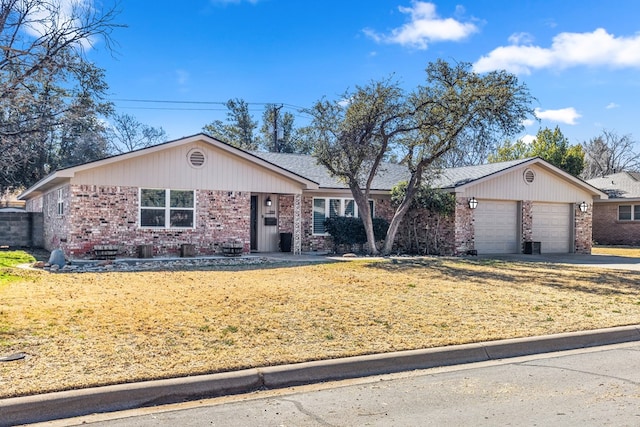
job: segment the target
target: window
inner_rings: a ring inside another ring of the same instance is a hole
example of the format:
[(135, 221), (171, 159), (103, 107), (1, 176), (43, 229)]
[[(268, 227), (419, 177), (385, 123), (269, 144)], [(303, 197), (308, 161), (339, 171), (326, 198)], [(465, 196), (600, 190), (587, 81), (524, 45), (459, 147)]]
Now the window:
[[(338, 216), (359, 217), (357, 205), (353, 199), (323, 198), (313, 198), (313, 234), (318, 235), (322, 235), (326, 234), (324, 223), (325, 219), (330, 218), (334, 218)], [(372, 218), (374, 214), (374, 207), (373, 200), (369, 200), (369, 205), (371, 212)]]
[(58, 189), (57, 192), (57, 214), (59, 215), (63, 215), (64, 213), (64, 198), (63, 189)]
[(147, 189), (140, 189), (140, 227), (163, 228), (194, 228), (195, 198), (194, 190)]
[(618, 220), (623, 221), (632, 221), (630, 220), (640, 221), (640, 205), (618, 205)]

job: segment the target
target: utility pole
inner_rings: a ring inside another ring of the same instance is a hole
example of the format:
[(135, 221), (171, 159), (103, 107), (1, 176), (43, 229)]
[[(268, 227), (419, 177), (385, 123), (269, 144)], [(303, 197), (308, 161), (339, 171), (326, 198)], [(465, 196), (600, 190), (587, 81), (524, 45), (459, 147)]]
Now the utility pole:
[(282, 107), (283, 109), (283, 105), (277, 106), (273, 105), (273, 142), (274, 152), (279, 153), (278, 134), (278, 122), (279, 112)]

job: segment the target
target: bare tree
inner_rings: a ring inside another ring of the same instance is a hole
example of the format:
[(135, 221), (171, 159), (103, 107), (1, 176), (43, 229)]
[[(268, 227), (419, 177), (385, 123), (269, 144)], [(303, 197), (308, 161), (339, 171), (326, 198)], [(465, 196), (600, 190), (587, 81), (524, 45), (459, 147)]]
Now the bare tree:
[(110, 50), (112, 29), (121, 26), (113, 23), (117, 11), (115, 7), (101, 11), (84, 1), (39, 0), (0, 0), (0, 153), (0, 190), (29, 185), (43, 176), (50, 167), (55, 167), (62, 125), (67, 124), (77, 116), (91, 114), (96, 115), (109, 113), (111, 104), (103, 100), (107, 89), (102, 71), (86, 60), (84, 52), (100, 39)]
[(581, 176), (585, 179), (600, 177), (618, 172), (627, 171), (636, 171), (640, 170), (640, 153), (637, 152), (635, 147), (637, 142), (632, 139), (631, 135), (626, 135), (620, 136), (616, 132), (608, 130), (603, 130), (602, 134), (582, 144), (585, 155), (585, 167)]
[(111, 150), (116, 153), (123, 153), (155, 145), (166, 141), (167, 137), (166, 133), (162, 127), (154, 127), (141, 123), (133, 116), (126, 114), (117, 114), (112, 117), (112, 126), (109, 132), (109, 139), (111, 143)]

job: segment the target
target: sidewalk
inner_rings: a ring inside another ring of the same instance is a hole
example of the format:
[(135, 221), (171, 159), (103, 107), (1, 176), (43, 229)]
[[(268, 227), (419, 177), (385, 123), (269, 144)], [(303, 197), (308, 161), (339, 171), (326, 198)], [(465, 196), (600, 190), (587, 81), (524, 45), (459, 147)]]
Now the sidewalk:
[(261, 389), (271, 389), (336, 380), (492, 360), (535, 354), (567, 350), (636, 341), (640, 341), (640, 324), (623, 327), (481, 343), (390, 353), (318, 361), (288, 365), (249, 369), (233, 372), (108, 386), (14, 398), (0, 400), (0, 427), (74, 417), (99, 412), (109, 412), (233, 394), (246, 393)]

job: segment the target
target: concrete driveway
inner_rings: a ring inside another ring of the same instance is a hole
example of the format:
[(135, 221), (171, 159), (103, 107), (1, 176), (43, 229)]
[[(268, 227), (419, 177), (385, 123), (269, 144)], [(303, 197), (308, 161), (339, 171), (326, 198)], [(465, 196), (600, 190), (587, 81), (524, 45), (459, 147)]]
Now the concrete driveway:
[(490, 259), (496, 259), (523, 262), (565, 264), (580, 266), (612, 269), (636, 271), (640, 271), (640, 258), (615, 256), (611, 255), (594, 255), (572, 254), (536, 254), (532, 255), (522, 254), (510, 254), (508, 255), (480, 255), (479, 258)]

